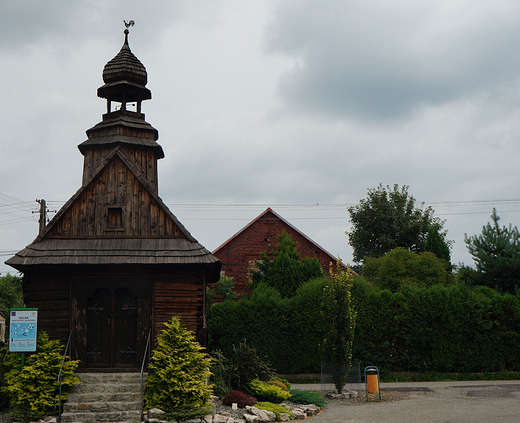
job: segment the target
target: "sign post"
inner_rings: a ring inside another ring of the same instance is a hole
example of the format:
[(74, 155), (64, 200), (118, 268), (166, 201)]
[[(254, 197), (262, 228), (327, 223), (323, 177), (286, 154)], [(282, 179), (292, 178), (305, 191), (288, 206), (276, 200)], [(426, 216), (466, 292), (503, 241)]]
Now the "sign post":
[(9, 352), (22, 352), (22, 370), (24, 364), (25, 352), (35, 352), (37, 345), (37, 319), (38, 313), (37, 308), (15, 308), (10, 310), (10, 322), (9, 345)]

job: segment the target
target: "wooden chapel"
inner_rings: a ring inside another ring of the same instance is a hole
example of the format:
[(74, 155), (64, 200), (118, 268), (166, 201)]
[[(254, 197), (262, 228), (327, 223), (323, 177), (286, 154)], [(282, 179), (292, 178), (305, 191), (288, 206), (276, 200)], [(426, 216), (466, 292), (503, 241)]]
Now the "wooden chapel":
[[(158, 160), (164, 157), (163, 148), (157, 143), (158, 131), (145, 121), (141, 108), (142, 101), (151, 99), (145, 67), (129, 49), (127, 28), (124, 43), (118, 54), (104, 66), (102, 77), (104, 84), (97, 91), (98, 96), (107, 100), (107, 111), (101, 122), (86, 131), (88, 139), (78, 146), (84, 158), (82, 185), (32, 243), (5, 262), (23, 273), (24, 298), (27, 307), (37, 307), (39, 311), (38, 329), (65, 343), (72, 333), (72, 358), (81, 360), (81, 368), (86, 370), (105, 369), (133, 370), (140, 367), (149, 331), (154, 338), (172, 316), (178, 316), (204, 346), (206, 337), (205, 300), (205, 286), (219, 279), (221, 262), (199, 243), (174, 216), (158, 195)], [(131, 102), (135, 110), (128, 110)]]

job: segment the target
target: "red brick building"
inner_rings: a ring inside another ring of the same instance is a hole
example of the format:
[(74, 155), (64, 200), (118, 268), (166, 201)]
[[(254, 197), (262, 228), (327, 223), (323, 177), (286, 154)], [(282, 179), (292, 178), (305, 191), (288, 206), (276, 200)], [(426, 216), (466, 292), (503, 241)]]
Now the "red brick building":
[(316, 257), (326, 272), (331, 262), (335, 266), (338, 259), (300, 231), (268, 207), (264, 212), (212, 252), (222, 263), (222, 273), (226, 276), (234, 278), (236, 291), (240, 293), (248, 292), (249, 274), (249, 269), (255, 268), (255, 261), (260, 260), (260, 252), (267, 252), (268, 256), (272, 256), (273, 252), (277, 249), (277, 237), (285, 230), (298, 245), (297, 249), (302, 257)]

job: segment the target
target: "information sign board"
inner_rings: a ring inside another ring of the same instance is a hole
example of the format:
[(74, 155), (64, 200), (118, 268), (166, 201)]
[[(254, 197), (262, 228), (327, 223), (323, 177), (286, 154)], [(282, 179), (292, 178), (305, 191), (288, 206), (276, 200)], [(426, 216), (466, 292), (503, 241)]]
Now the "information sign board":
[(32, 308), (25, 308), (21, 309), (11, 309), (10, 314), (9, 352), (35, 352), (37, 344), (37, 319), (38, 313), (37, 309)]

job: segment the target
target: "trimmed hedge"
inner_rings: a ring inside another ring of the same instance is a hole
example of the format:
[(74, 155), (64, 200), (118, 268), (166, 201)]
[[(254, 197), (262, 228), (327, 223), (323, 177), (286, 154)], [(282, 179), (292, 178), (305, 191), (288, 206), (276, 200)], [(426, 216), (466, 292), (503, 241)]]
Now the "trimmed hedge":
[[(360, 366), (377, 365), (382, 372), (410, 371), (415, 372), (471, 372), (520, 371), (520, 296), (502, 295), (486, 287), (471, 288), (463, 285), (437, 286), (426, 288), (404, 286), (394, 293), (369, 286), (360, 279), (354, 282), (353, 299), (357, 317), (354, 344), (353, 360), (362, 362)], [(320, 371), (320, 343), (325, 330), (320, 315), (320, 303), (323, 287), (328, 279), (319, 279), (304, 284), (293, 298), (282, 299), (273, 288), (260, 287), (247, 299), (226, 302), (210, 307), (208, 314), (209, 348), (222, 350), (225, 355), (231, 354), (233, 346), (247, 339), (248, 344), (256, 348), (260, 356), (267, 358), (279, 373), (312, 373)]]

